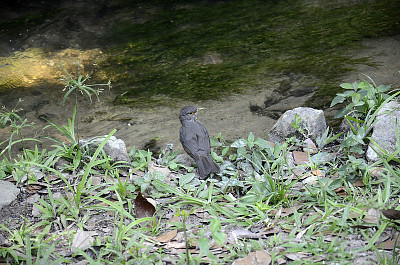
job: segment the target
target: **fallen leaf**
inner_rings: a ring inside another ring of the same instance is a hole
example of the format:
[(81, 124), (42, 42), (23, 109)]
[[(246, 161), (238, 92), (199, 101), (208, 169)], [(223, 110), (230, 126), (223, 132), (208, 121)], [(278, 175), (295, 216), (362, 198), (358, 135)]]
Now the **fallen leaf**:
[(178, 216), (174, 216), (168, 220), (167, 223), (180, 223), (181, 221), (180, 217)]
[(363, 180), (361, 179), (359, 179), (351, 185), (355, 186), (353, 187), (364, 187), (365, 186)]
[(386, 209), (388, 210), (381, 210), (382, 214), (386, 217), (393, 220), (399, 220), (400, 218), (400, 211), (398, 210), (390, 209)]
[(368, 223), (377, 224), (379, 222), (380, 218), (380, 214), (379, 210), (371, 208), (370, 208), (367, 213), (363, 219), (364, 222)]
[(308, 153), (304, 152), (296, 151), (291, 152), (293, 153), (294, 160), (297, 165), (304, 165), (309, 163), (309, 157)]
[(50, 175), (46, 176), (47, 181), (50, 182), (55, 181), (53, 180), (58, 180), (61, 178), (59, 176), (55, 175)]
[(141, 192), (140, 191), (134, 201), (135, 208), (135, 212), (136, 218), (152, 217), (155, 212), (155, 207), (147, 200), (142, 196)]
[(295, 253), (291, 253), (285, 254), (285, 255), (288, 259), (296, 261), (304, 259), (309, 257), (309, 253), (299, 252)]
[(348, 195), (345, 189), (341, 187), (338, 188), (334, 190), (336, 194), (343, 197)]
[(243, 258), (239, 259), (238, 259), (231, 265), (269, 265), (271, 262), (271, 258), (269, 254), (265, 251), (255, 251), (257, 252), (252, 252), (247, 256)]
[(307, 138), (304, 142), (305, 146), (303, 147), (303, 151), (307, 153), (308, 152), (310, 152), (310, 154), (314, 154), (318, 152), (318, 150), (314, 142), (309, 138)]
[(97, 235), (96, 231), (85, 231), (78, 229), (75, 235), (72, 243), (72, 247), (73, 249), (76, 248), (83, 250), (85, 250), (89, 248), (94, 240), (93, 235)]
[(162, 173), (165, 177), (170, 177), (168, 176), (172, 173), (171, 172), (168, 167), (163, 166), (155, 164), (153, 161), (150, 161), (148, 164), (148, 171), (153, 174), (157, 171), (158, 172)]
[(311, 171), (312, 174), (319, 177), (323, 177), (325, 175), (318, 169), (316, 170)]
[(185, 249), (186, 247), (185, 242), (178, 242), (172, 241), (174, 242), (167, 242), (165, 246), (167, 248), (181, 249)]
[(301, 182), (304, 184), (312, 185), (314, 186), (318, 183), (319, 177), (315, 175), (313, 175), (308, 177)]
[(104, 176), (93, 176), (92, 179), (92, 185), (97, 186), (95, 185), (99, 185), (102, 181), (102, 178), (103, 180)]
[(168, 242), (174, 238), (177, 234), (177, 230), (172, 230), (164, 234), (159, 236), (155, 239), (159, 242), (163, 243)]
[(397, 249), (400, 245), (400, 242), (395, 240), (388, 240), (379, 244), (376, 244), (377, 248), (385, 249), (388, 250), (392, 250), (396, 248), (397, 246)]

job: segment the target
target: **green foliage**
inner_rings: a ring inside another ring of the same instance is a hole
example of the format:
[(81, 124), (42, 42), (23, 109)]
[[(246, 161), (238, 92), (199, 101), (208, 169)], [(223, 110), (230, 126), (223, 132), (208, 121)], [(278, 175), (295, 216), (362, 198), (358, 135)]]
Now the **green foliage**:
[(331, 134), (333, 133), (329, 131), (331, 130), (328, 126), (327, 128), (324, 133), (324, 134), (319, 137), (316, 138), (316, 143), (319, 149), (321, 149), (325, 147), (325, 146), (339, 138), (343, 133), (343, 132), (336, 134)]
[[(114, 129), (94, 150), (80, 145), (75, 133), (75, 110), (67, 125), (49, 124), (69, 139), (68, 143), (55, 142), (54, 151), (25, 148), (12, 162), (4, 156), (0, 163), (0, 178), (6, 178), (12, 175), (17, 182), (29, 185), (39, 182), (38, 175), (43, 173), (47, 195), (39, 198), (35, 205), (39, 212), (34, 225), (26, 225), (16, 230), (11, 230), (5, 225), (0, 225), (0, 230), (7, 233), (9, 244), (0, 249), (0, 255), (10, 262), (35, 264), (43, 261), (47, 263), (74, 262), (84, 258), (91, 264), (161, 264), (163, 258), (170, 255), (155, 238), (161, 231), (168, 230), (171, 225), (184, 233), (186, 253), (175, 257), (174, 262), (182, 264), (230, 263), (255, 251), (268, 251), (274, 263), (289, 254), (303, 252), (314, 258), (324, 257), (326, 262), (346, 263), (352, 260), (358, 250), (347, 250), (345, 240), (348, 234), (359, 234), (367, 241), (362, 251), (374, 249), (379, 237), (388, 226), (397, 227), (394, 221), (385, 218), (366, 224), (364, 217), (367, 213), (364, 207), (382, 209), (399, 209), (398, 198), (400, 191), (400, 171), (397, 163), (400, 143), (394, 153), (380, 152), (380, 161), (370, 165), (364, 158), (365, 148), (369, 141), (369, 135), (378, 113), (385, 104), (397, 97), (398, 93), (394, 93), (382, 102), (356, 117), (346, 116), (351, 128), (347, 135), (333, 134), (329, 129), (316, 141), (320, 150), (333, 141), (341, 143), (334, 156), (327, 149), (314, 155), (308, 154), (310, 162), (296, 167), (290, 159), (292, 151), (298, 151), (299, 146), (287, 142), (273, 144), (250, 133), (247, 137), (228, 144), (220, 134), (211, 140), (213, 148), (212, 155), (220, 166), (220, 172), (207, 180), (198, 180), (195, 173), (175, 162), (177, 153), (166, 148), (156, 159), (150, 151), (132, 149), (129, 153), (132, 163), (112, 163), (104, 153), (103, 146), (115, 132)], [(83, 230), (88, 228), (91, 221), (103, 222), (98, 216), (114, 216), (108, 220), (107, 226), (112, 228), (109, 234), (97, 234), (88, 250), (75, 249), (76, 253), (68, 260), (58, 255), (58, 244), (71, 245), (75, 227)], [(158, 200), (155, 216), (139, 219), (135, 218), (134, 192), (140, 191)], [(235, 237), (235, 244), (231, 244), (227, 236), (237, 230), (248, 232), (253, 239)], [(157, 171), (151, 171), (152, 163), (162, 165), (170, 169), (168, 177)], [(182, 218), (179, 223), (165, 224), (165, 216), (172, 213)], [(65, 171), (54, 169), (54, 162), (61, 158), (66, 159)], [(307, 136), (307, 128), (303, 127), (298, 116), (294, 125)], [(230, 253), (222, 259), (215, 251), (216, 246)], [(378, 167), (382, 170), (379, 179), (370, 173)], [(354, 184), (360, 178), (366, 186), (362, 190)], [(191, 253), (192, 242), (197, 242), (199, 252)], [(371, 227), (370, 231), (357, 229), (359, 225)], [(143, 174), (132, 181), (130, 173)], [(51, 182), (49, 176), (57, 176), (58, 183)], [(345, 190), (346, 195), (337, 195), (339, 189)], [(283, 247), (284, 251), (276, 252), (275, 247)], [(383, 262), (391, 262), (387, 257), (381, 257)], [(54, 187), (60, 188), (55, 196)], [(399, 142), (399, 128), (396, 133)], [(396, 260), (397, 251), (392, 260)]]
[(9, 262), (13, 264), (33, 264), (37, 265), (45, 263), (48, 264), (59, 264), (62, 262), (69, 262), (71, 261), (58, 255), (55, 249), (60, 240), (56, 239), (62, 235), (52, 235), (46, 239), (44, 235), (49, 232), (49, 225), (44, 231), (44, 233), (35, 234), (32, 226), (23, 224), (18, 231), (12, 231), (2, 224), (0, 224), (0, 229), (4, 229), (10, 235), (9, 239), (13, 244), (10, 246), (0, 248), (0, 256), (4, 258)]
[(307, 128), (303, 122), (302, 121), (299, 115), (296, 112), (295, 117), (295, 121), (291, 124), (293, 128), (297, 130), (303, 137), (305, 139), (309, 138), (310, 134)]
[(29, 141), (40, 142), (40, 141), (34, 138), (24, 138), (22, 133), (24, 129), (34, 127), (33, 123), (29, 124), (27, 120), (20, 117), (17, 113), (23, 109), (17, 109), (18, 105), (22, 100), (20, 99), (15, 107), (10, 111), (3, 106), (0, 113), (0, 126), (3, 130), (6, 126), (10, 126), (11, 130), (11, 135), (10, 133), (9, 139), (0, 142), (0, 146), (1, 146), (8, 141), (8, 145), (0, 152), (0, 157), (2, 157), (7, 150), (10, 160), (12, 156), (11, 150), (13, 145), (20, 143), (22, 144), (23, 148), (25, 148), (25, 142)]
[[(63, 75), (62, 80), (64, 82), (65, 86), (63, 91), (67, 90), (66, 91), (65, 95), (64, 95), (62, 103), (64, 104), (66, 100), (71, 93), (75, 91), (77, 96), (79, 91), (82, 95), (86, 94), (89, 98), (90, 101), (92, 101), (92, 94), (93, 96), (94, 94), (99, 102), (99, 96), (100, 92), (104, 89), (99, 88), (95, 88), (101, 86), (106, 86), (111, 89), (111, 84), (110, 80), (107, 84), (86, 84), (86, 81), (90, 78), (89, 75), (83, 76), (79, 74), (78, 73), (78, 77), (74, 78), (71, 73), (70, 73), (61, 65), (61, 69), (63, 70), (65, 74)], [(78, 63), (78, 72), (80, 72), (80, 63)]]
[(344, 83), (340, 85), (343, 89), (347, 90), (343, 93), (338, 93), (336, 97), (332, 101), (330, 107), (332, 107), (337, 104), (342, 103), (346, 101), (349, 102), (347, 105), (340, 110), (338, 112), (335, 116), (335, 118), (340, 118), (351, 113), (356, 118), (364, 118), (371, 110), (373, 111), (379, 108), (390, 95), (386, 93), (390, 90), (391, 86), (384, 85), (376, 86), (372, 79), (368, 77), (372, 82), (372, 84), (365, 81), (355, 82), (352, 84), (348, 83)]

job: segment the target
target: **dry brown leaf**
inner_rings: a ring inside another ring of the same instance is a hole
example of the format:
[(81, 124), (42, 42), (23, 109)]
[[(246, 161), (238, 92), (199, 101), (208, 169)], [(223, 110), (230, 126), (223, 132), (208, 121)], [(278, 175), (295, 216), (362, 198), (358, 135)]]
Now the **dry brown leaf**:
[(92, 179), (92, 185), (98, 185), (102, 182), (102, 178), (103, 180), (104, 176), (93, 176)]
[(60, 179), (60, 177), (56, 175), (47, 175), (46, 177), (47, 181), (51, 182), (56, 180)]
[(255, 251), (257, 252), (252, 252), (247, 256), (243, 258), (237, 260), (231, 265), (269, 265), (271, 262), (271, 258), (269, 254), (265, 251)]
[(310, 163), (308, 153), (304, 152), (297, 151), (293, 151), (293, 156), (296, 164), (299, 165), (304, 165)]
[(318, 151), (318, 149), (313, 141), (309, 138), (307, 138), (304, 142), (305, 146), (303, 147), (303, 151), (307, 153), (308, 152), (310, 152), (310, 154), (316, 154)]
[(134, 202), (135, 208), (135, 212), (136, 218), (152, 217), (155, 211), (155, 207), (147, 200), (142, 196), (141, 192), (139, 192)]
[(178, 223), (176, 222), (180, 223), (181, 221), (180, 217), (178, 216), (174, 216), (168, 220), (167, 223)]
[(348, 195), (345, 189), (344, 189), (340, 187), (334, 190), (336, 194), (343, 197), (343, 196), (347, 196)]
[(303, 174), (305, 173), (305, 169), (303, 168), (294, 168), (291, 170), (294, 175), (291, 177), (294, 179), (303, 179), (307, 177), (309, 175), (307, 174)]
[(92, 243), (94, 240), (93, 235), (95, 235), (98, 233), (94, 231), (85, 231), (78, 229), (74, 237), (72, 244), (72, 249), (77, 248), (83, 250), (85, 250), (90, 247)]
[(325, 175), (318, 169), (316, 170), (311, 171), (312, 174), (319, 177), (323, 177)]
[(182, 249), (186, 249), (185, 242), (179, 242), (173, 241), (171, 242), (166, 242), (166, 243), (165, 247), (167, 248)]
[(386, 217), (393, 220), (399, 220), (400, 218), (400, 211), (398, 210), (391, 209), (387, 209), (385, 210), (381, 210), (382, 214)]
[(363, 219), (364, 222), (367, 223), (377, 224), (379, 222), (380, 218), (380, 211), (376, 209), (370, 208), (367, 213)]
[(177, 230), (172, 230), (164, 234), (159, 236), (155, 239), (159, 242), (163, 243), (168, 242), (174, 238), (177, 234)]
[(377, 248), (385, 249), (386, 250), (392, 250), (396, 248), (394, 247), (400, 247), (400, 242), (395, 240), (388, 240), (379, 244), (376, 244)]
[(353, 183), (353, 186), (356, 187), (364, 187), (365, 186), (363, 180), (362, 179), (358, 179), (357, 181)]
[(288, 258), (288, 259), (293, 260), (295, 261), (304, 259), (310, 257), (309, 254), (311, 253), (300, 252), (296, 252), (298, 253), (289, 253), (284, 255)]
[(318, 184), (319, 177), (315, 175), (312, 175), (306, 178), (302, 181), (304, 185), (305, 184), (312, 185), (314, 186)]
[(155, 164), (153, 161), (150, 161), (148, 164), (148, 171), (153, 174), (154, 174), (155, 170), (156, 171), (161, 173), (167, 177), (171, 174), (171, 172), (168, 167), (163, 166)]

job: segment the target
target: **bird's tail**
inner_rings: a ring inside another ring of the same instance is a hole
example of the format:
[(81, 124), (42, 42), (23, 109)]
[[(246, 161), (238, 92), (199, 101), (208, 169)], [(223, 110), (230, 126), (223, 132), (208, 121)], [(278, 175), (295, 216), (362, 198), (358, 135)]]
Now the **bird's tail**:
[(197, 163), (200, 177), (200, 179), (205, 179), (212, 173), (218, 173), (220, 169), (219, 167), (214, 161), (210, 155), (207, 156), (203, 156), (199, 157), (199, 160), (195, 162)]

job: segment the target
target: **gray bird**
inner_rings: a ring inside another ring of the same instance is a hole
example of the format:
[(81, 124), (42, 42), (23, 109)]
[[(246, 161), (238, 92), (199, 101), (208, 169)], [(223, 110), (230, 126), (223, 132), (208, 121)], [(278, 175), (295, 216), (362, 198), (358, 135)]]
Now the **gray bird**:
[(204, 126), (197, 118), (198, 111), (202, 108), (197, 108), (193, 106), (186, 106), (181, 109), (179, 118), (181, 122), (182, 126), (180, 129), (180, 141), (182, 145), (184, 150), (188, 153), (188, 155), (194, 159), (198, 167), (199, 174), (201, 179), (205, 179), (212, 173), (218, 173), (220, 169), (218, 165), (214, 161), (211, 156), (210, 140), (208, 131)]

